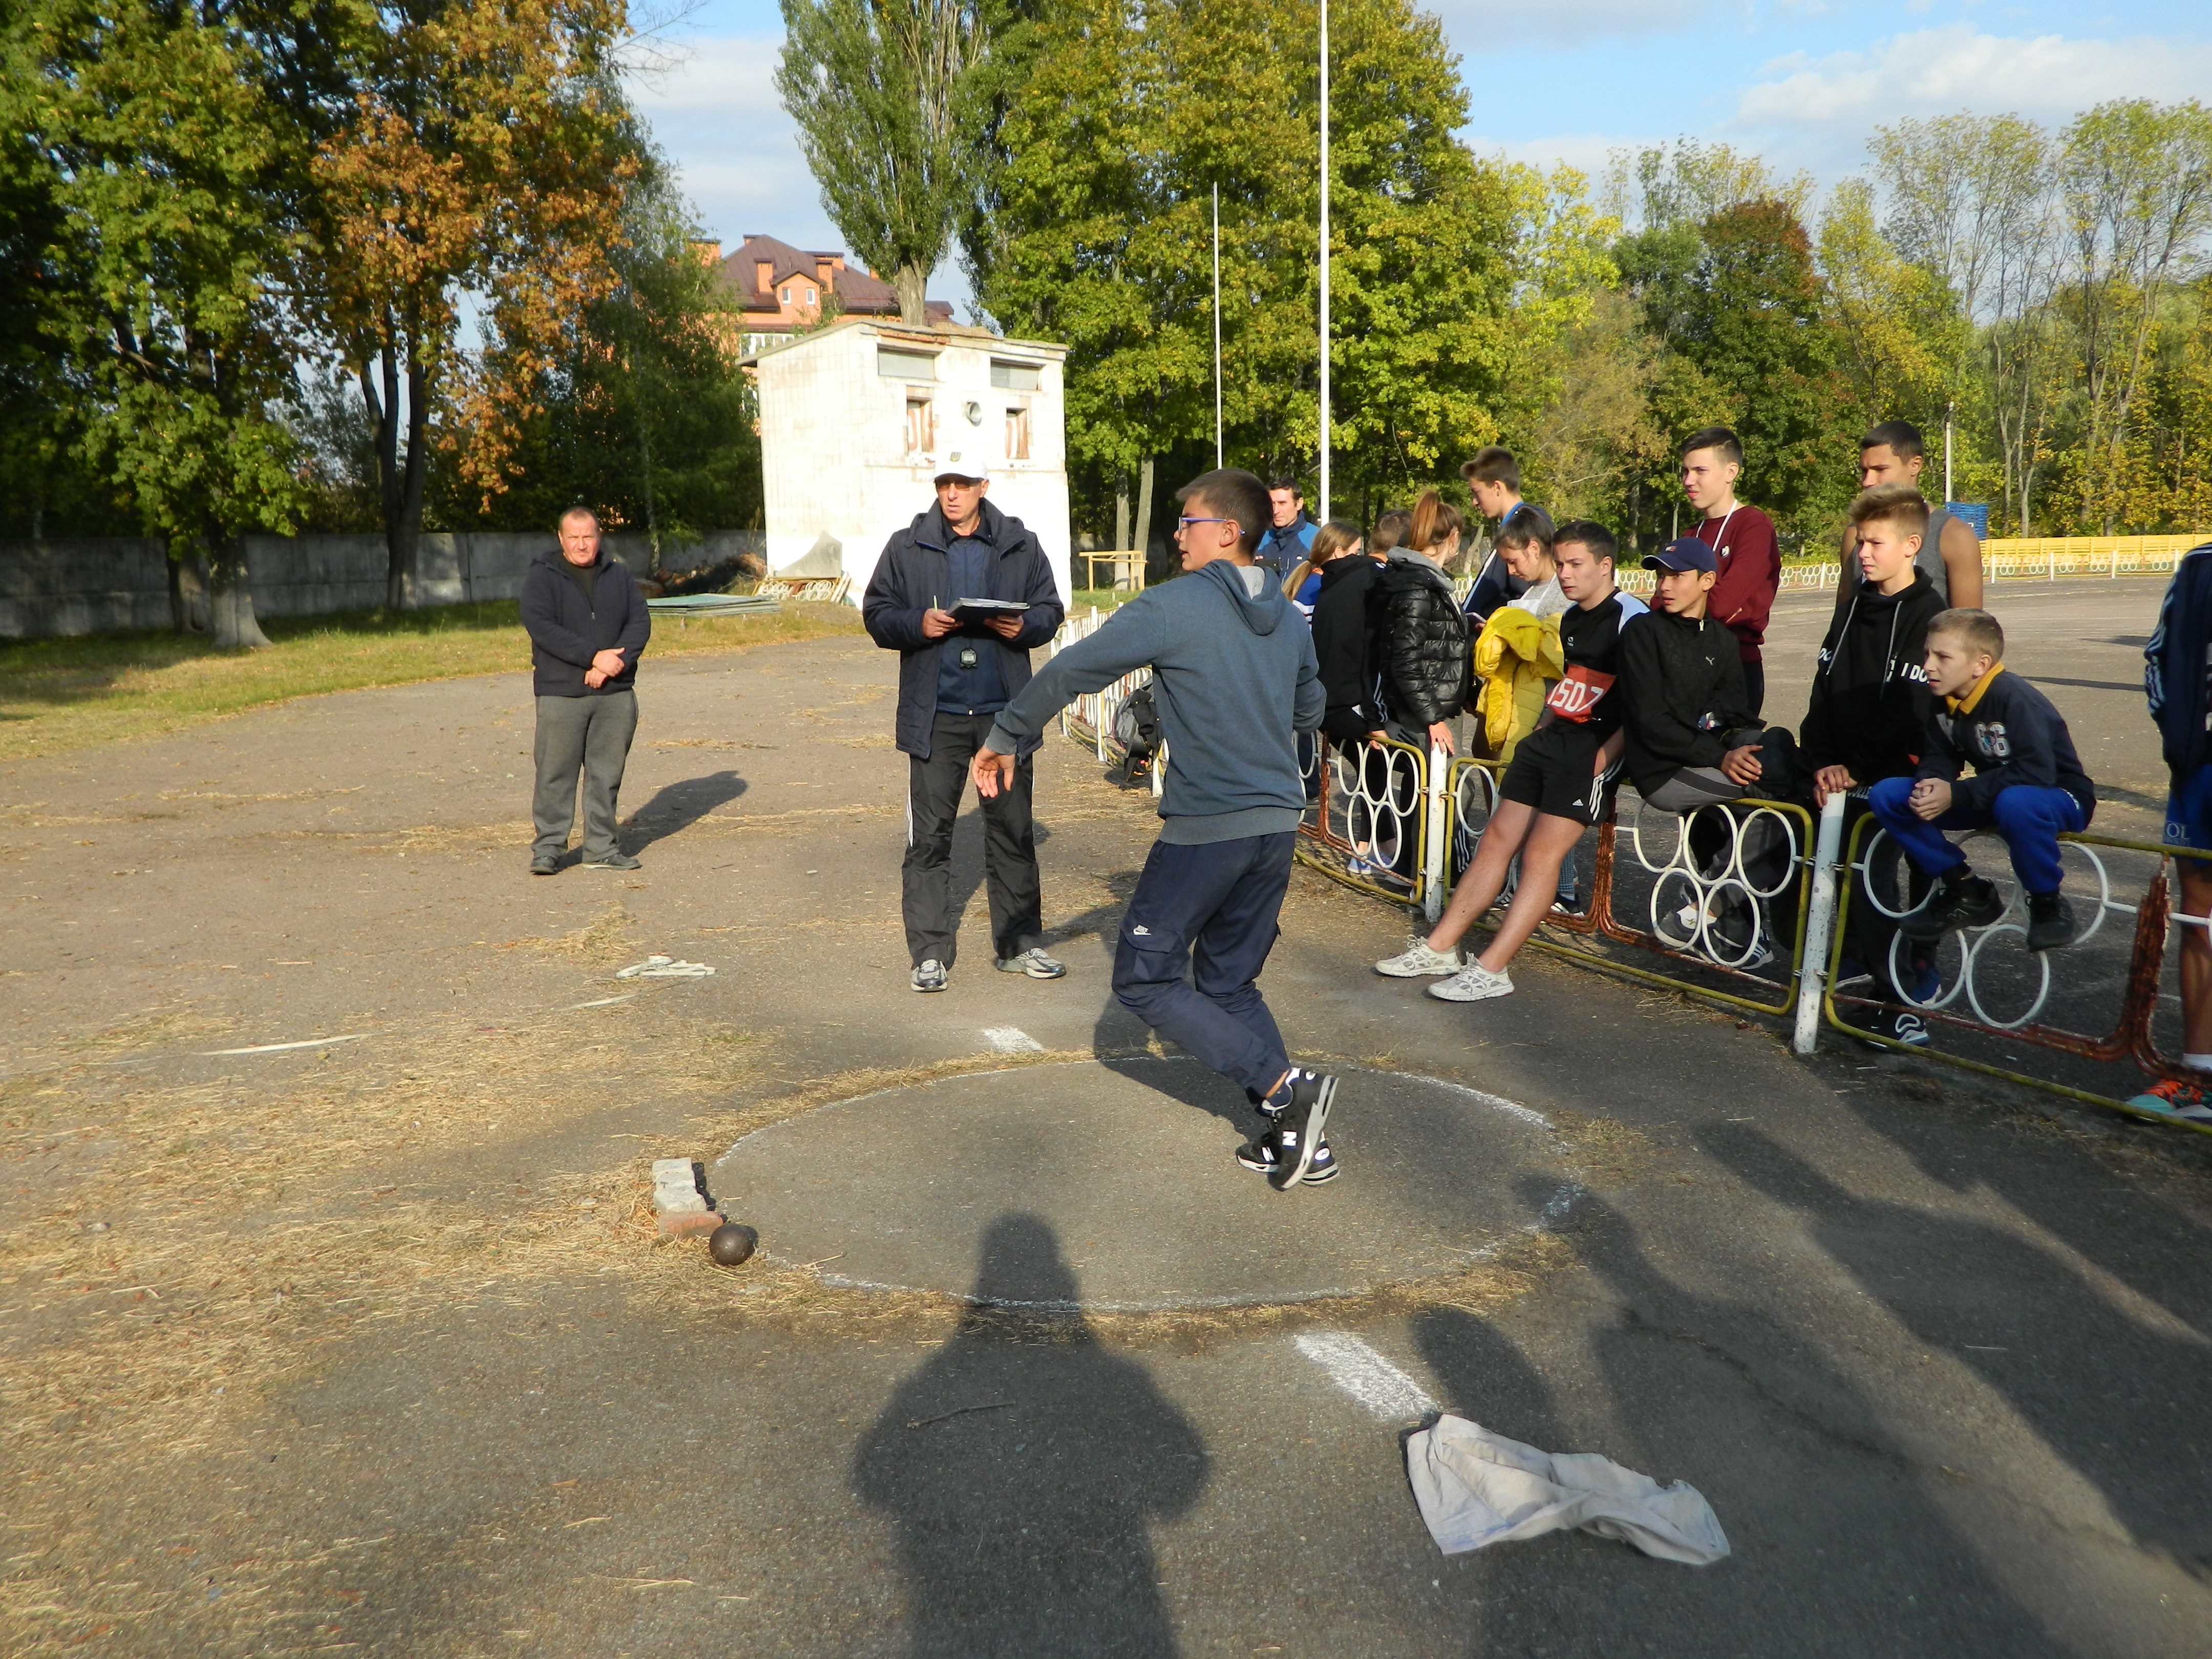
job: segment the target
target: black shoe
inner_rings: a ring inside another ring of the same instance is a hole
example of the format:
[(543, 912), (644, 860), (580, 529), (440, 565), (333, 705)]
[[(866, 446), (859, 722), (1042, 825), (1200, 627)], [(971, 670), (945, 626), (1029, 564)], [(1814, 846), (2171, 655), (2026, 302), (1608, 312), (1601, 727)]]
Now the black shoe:
[(1900, 919), (1897, 927), (1907, 938), (1924, 942), (1933, 941), (1954, 930), (1990, 927), (2001, 918), (2006, 908), (2002, 898), (1990, 881), (1968, 872), (1955, 872), (1939, 879), (1923, 908)]
[(616, 850), (597, 857), (587, 857), (584, 861), (584, 867), (611, 869), (620, 871), (634, 871), (641, 867), (641, 860)]
[(557, 873), (559, 866), (557, 856), (549, 854), (540, 854), (532, 857), (530, 866), (530, 873), (534, 876), (550, 876)]
[[(1274, 1133), (1272, 1129), (1238, 1150), (1235, 1155), (1237, 1162), (1244, 1169), (1272, 1176), (1281, 1164)], [(1316, 1141), (1314, 1152), (1300, 1184), (1322, 1185), (1336, 1177), (1339, 1170), (1326, 1139)]]
[(2027, 903), (2029, 918), (2026, 943), (2030, 951), (2043, 951), (2070, 945), (2075, 935), (2075, 921), (2069, 903), (2062, 893), (2055, 892), (2045, 895), (2029, 895)]
[(1285, 1102), (1279, 1094), (1271, 1097), (1278, 1162), (1269, 1178), (1278, 1190), (1286, 1190), (1306, 1177), (1314, 1151), (1321, 1143), (1337, 1082), (1333, 1076), (1293, 1066), (1284, 1086), (1290, 1098)]
[(1868, 1017), (1852, 1023), (1871, 1036), (1885, 1038), (1893, 1042), (1912, 1048), (1928, 1047), (1932, 1040), (1923, 1018), (1914, 1012), (1878, 1009), (1868, 1011)]

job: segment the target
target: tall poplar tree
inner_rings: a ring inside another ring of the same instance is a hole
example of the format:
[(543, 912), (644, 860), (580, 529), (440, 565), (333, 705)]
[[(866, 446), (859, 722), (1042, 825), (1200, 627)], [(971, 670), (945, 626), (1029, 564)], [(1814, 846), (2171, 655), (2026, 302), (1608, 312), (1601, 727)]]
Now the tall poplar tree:
[(984, 35), (979, 0), (781, 0), (787, 33), (775, 81), (831, 218), (860, 260), (896, 288), (904, 324), (924, 325), (927, 279), (943, 258), (974, 184), (969, 174), (974, 149), (964, 81), (983, 54)]

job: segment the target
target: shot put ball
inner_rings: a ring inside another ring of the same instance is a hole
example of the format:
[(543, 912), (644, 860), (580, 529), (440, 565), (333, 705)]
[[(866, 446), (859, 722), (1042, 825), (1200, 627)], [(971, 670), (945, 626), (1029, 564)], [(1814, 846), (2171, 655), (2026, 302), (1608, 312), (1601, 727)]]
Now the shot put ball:
[(736, 1267), (746, 1261), (754, 1252), (757, 1243), (757, 1235), (754, 1229), (741, 1224), (726, 1223), (713, 1231), (708, 1239), (708, 1248), (711, 1258), (715, 1263), (726, 1267)]

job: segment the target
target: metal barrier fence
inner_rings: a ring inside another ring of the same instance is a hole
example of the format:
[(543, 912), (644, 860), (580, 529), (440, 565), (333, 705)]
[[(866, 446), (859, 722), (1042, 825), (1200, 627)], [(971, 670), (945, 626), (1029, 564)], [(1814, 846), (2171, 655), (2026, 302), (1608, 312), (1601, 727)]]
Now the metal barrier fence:
[[(1809, 1054), (1822, 1024), (1863, 1043), (1894, 1049), (2154, 1121), (2212, 1133), (2212, 1127), (2144, 1111), (2093, 1087), (2094, 1067), (2124, 1062), (2150, 1078), (2191, 1079), (2160, 1047), (2159, 1025), (2171, 1023), (2170, 923), (2212, 927), (2212, 920), (2170, 915), (2169, 862), (2211, 852), (2087, 834), (2061, 836), (2080, 931), (2062, 951), (2027, 953), (2023, 899), (1990, 860), (1982, 861), (2008, 895), (2007, 912), (1989, 927), (1948, 935), (1929, 951), (1930, 985), (1900, 934), (1889, 939), (1889, 982), (1911, 988), (1894, 1002), (1847, 988), (1852, 906), (1871, 904), (1892, 922), (1911, 909), (1896, 887), (1887, 836), (1863, 815), (1845, 840), (1845, 799), (1834, 796), (1819, 819), (1793, 803), (1747, 799), (1678, 815), (1656, 811), (1624, 791), (1632, 815), (1598, 824), (1569, 859), (1579, 904), (1557, 909), (1527, 945), (1614, 975), (1768, 1017), (1795, 1017), (1794, 1047)], [(1310, 734), (1301, 741), (1308, 800), (1297, 859), (1348, 887), (1413, 909), (1432, 925), (1472, 864), (1496, 805), (1501, 766), (1389, 739), (1339, 747)], [(1062, 730), (1106, 761), (1121, 757), (1114, 716), (1149, 673), (1141, 670), (1070, 706)], [(1847, 1018), (1887, 1010), (1918, 1012), (1948, 1046), (1911, 1047)], [(2027, 1045), (2086, 1070), (2073, 1081), (2000, 1064), (2006, 1044)], [(1054, 648), (1098, 627), (1097, 611), (1068, 625)], [(2104, 1035), (2085, 1033), (2045, 1017), (2056, 1007), (2073, 1024), (2098, 1021)], [(1164, 744), (1152, 769), (1156, 796), (1166, 763)], [(1979, 830), (1965, 842), (1996, 844), (1994, 831)], [(2116, 896), (2141, 884), (2139, 902)]]
[[(1123, 760), (1127, 751), (1125, 742), (1116, 734), (1117, 719), (1131, 695), (1152, 678), (1149, 667), (1131, 672), (1097, 693), (1080, 695), (1060, 713), (1062, 734), (1091, 747), (1101, 763)], [(1086, 617), (1066, 618), (1048, 649), (1053, 654), (1096, 632), (1110, 616), (1092, 606)], [(1155, 798), (1161, 794), (1167, 747), (1163, 741), (1150, 766), (1150, 787)]]

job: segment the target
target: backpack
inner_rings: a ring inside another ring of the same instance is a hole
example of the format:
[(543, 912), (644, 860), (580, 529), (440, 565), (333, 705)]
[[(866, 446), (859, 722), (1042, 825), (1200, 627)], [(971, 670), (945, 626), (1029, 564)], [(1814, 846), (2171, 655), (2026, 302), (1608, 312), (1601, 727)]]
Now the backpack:
[(1114, 781), (1126, 789), (1147, 772), (1164, 736), (1152, 689), (1149, 683), (1135, 689), (1115, 712), (1112, 735), (1126, 751)]

